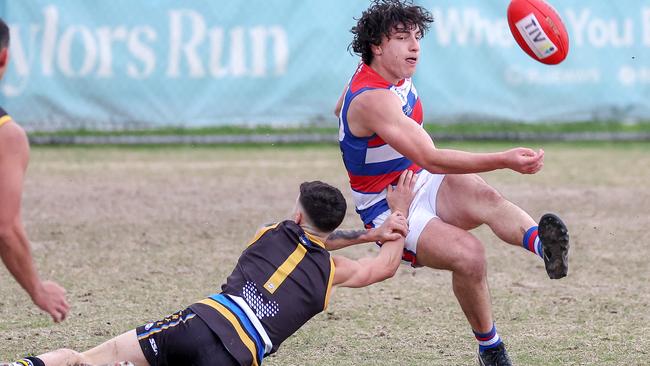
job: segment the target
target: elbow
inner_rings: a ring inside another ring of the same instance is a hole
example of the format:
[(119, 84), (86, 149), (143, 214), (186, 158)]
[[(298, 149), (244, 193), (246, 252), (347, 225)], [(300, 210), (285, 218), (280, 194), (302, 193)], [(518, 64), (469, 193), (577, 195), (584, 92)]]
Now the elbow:
[(7, 247), (11, 241), (11, 237), (13, 236), (13, 231), (14, 233), (13, 227), (10, 225), (0, 224), (0, 251), (4, 251)]
[(375, 282), (380, 282), (388, 279), (394, 277), (397, 271), (397, 267), (393, 268), (387, 268), (380, 274), (378, 280)]
[(11, 245), (15, 243), (20, 226), (14, 222), (0, 222), (0, 250), (4, 250)]
[(380, 282), (386, 280), (395, 276), (399, 267), (401, 258), (394, 258), (389, 261), (382, 266), (380, 270), (377, 271), (376, 282)]
[[(375, 282), (379, 282), (394, 277), (401, 263), (402, 259), (403, 249), (402, 251), (403, 246), (400, 246), (398, 251), (390, 252), (384, 252), (383, 254), (376, 258), (375, 275)], [(398, 249), (398, 246), (393, 248)]]
[(447, 174), (452, 173), (441, 164), (436, 157), (432, 156), (427, 156), (418, 164), (422, 167), (428, 171), (433, 174)]
[(386, 279), (394, 277), (401, 263), (401, 255), (397, 258), (392, 259), (386, 267)]

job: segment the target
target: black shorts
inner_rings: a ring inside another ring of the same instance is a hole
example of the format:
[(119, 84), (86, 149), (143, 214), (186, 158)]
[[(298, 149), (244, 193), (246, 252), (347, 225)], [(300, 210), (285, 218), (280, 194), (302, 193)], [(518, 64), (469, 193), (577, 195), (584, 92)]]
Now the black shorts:
[(171, 315), (159, 321), (146, 324), (137, 328), (136, 332), (140, 346), (149, 364), (155, 366), (191, 365), (195, 366), (210, 365), (237, 366), (239, 364), (226, 349), (220, 339), (191, 309), (187, 308)]

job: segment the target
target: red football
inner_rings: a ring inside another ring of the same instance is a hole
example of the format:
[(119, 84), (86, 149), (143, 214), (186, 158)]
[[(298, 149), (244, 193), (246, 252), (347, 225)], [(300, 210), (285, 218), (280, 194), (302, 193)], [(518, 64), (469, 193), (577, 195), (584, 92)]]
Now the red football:
[(543, 0), (512, 0), (507, 10), (507, 17), (510, 29), (515, 39), (521, 48), (529, 55), (536, 60), (545, 64), (557, 64), (563, 61), (566, 57), (569, 51), (569, 45), (568, 34), (564, 25), (559, 15), (552, 6)]

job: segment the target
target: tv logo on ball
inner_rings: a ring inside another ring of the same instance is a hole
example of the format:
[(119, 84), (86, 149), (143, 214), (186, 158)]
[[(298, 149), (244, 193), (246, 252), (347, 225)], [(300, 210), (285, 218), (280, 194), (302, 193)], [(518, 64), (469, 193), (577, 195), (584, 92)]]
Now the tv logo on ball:
[(568, 34), (564, 25), (559, 15), (554, 8), (543, 0), (512, 0), (507, 11), (507, 17), (509, 26), (512, 34), (520, 47), (530, 56), (534, 59), (542, 63), (551, 65), (558, 64), (564, 60), (568, 54), (569, 48)]

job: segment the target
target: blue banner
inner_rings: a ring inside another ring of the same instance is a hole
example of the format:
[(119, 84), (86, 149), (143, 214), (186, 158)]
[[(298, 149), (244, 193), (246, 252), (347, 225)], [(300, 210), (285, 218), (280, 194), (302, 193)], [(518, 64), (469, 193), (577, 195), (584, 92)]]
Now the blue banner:
[(423, 60), (416, 78), (418, 90), (422, 89), (423, 102), (445, 110), (429, 112), (436, 118), (479, 118), (533, 121), (572, 121), (600, 119), (637, 120), (650, 118), (650, 15), (650, 4), (646, 1), (627, 1), (621, 2), (557, 0), (550, 2), (560, 14), (569, 34), (570, 49), (567, 59), (559, 65), (549, 66), (536, 62), (519, 48), (509, 30), (505, 14), (508, 2), (500, 2), (497, 6), (492, 2), (468, 1), (431, 1), (423, 2), (433, 13), (436, 20), (431, 32), (423, 42)]
[[(0, 15), (11, 28), (10, 66), (0, 86), (0, 103), (20, 123), (35, 131), (73, 128), (114, 129), (165, 126), (199, 126), (229, 124), (252, 125), (260, 124), (287, 125), (325, 124), (334, 126), (333, 106), (360, 59), (347, 50), (352, 37), (349, 31), (369, 2), (336, 0), (328, 1), (271, 0), (235, 1), (98, 1), (62, 0), (0, 1)], [(569, 33), (571, 50), (567, 59), (559, 65), (549, 66), (535, 62), (516, 45), (505, 20), (508, 1), (450, 0), (416, 1), (434, 14), (435, 21), (421, 44), (421, 58), (414, 80), (423, 102), (426, 121), (474, 120), (555, 121), (598, 119), (636, 120), (650, 118), (650, 4), (641, 0), (618, 2), (568, 0), (551, 2), (561, 15)]]

